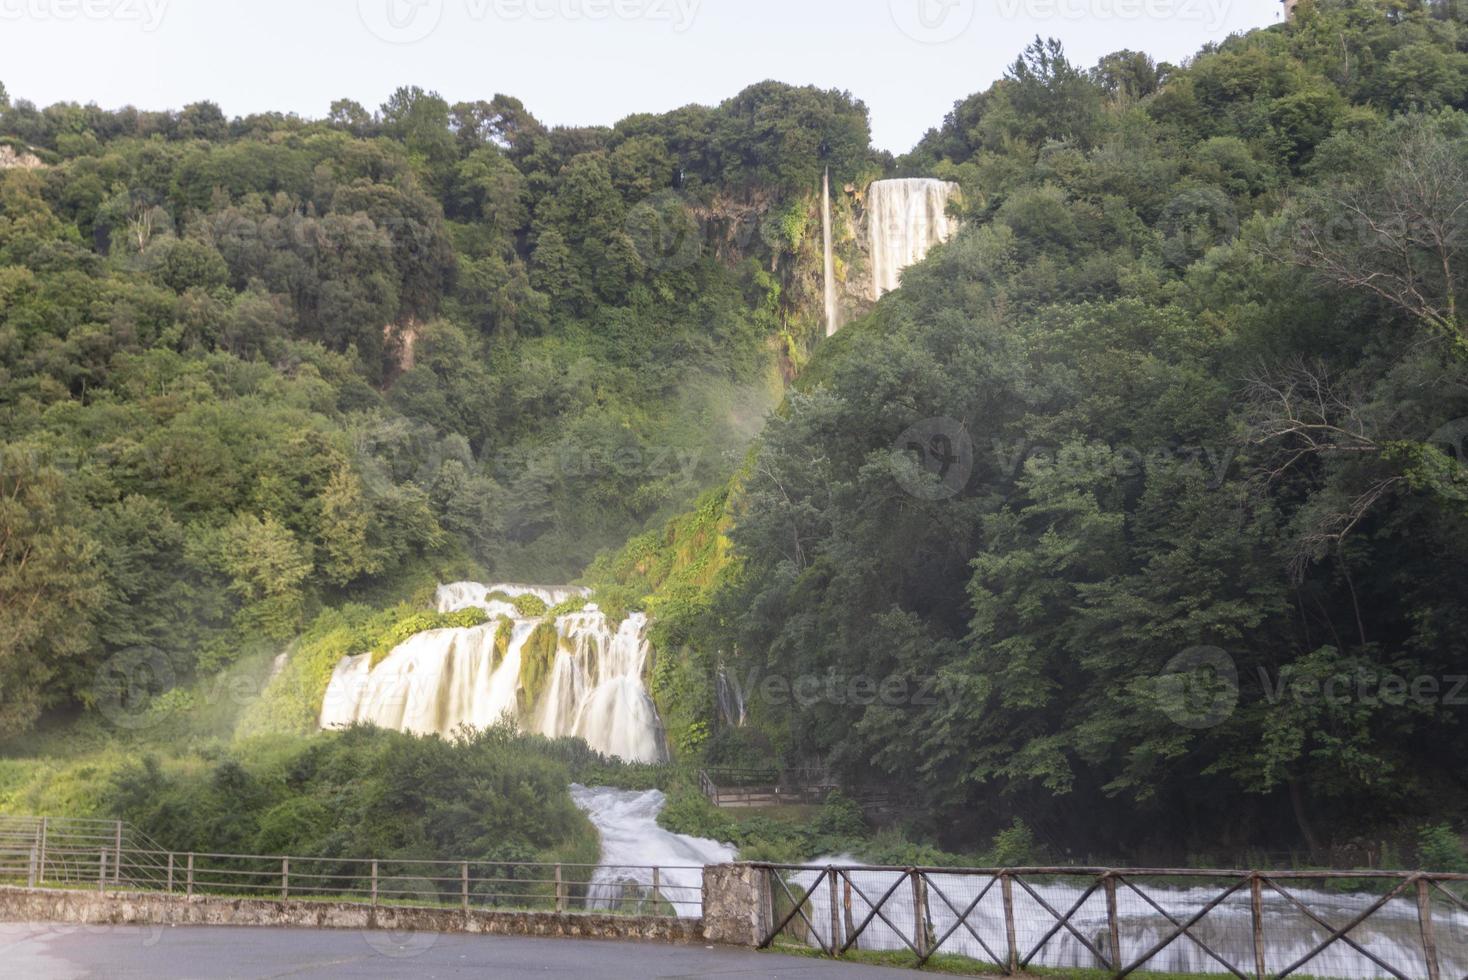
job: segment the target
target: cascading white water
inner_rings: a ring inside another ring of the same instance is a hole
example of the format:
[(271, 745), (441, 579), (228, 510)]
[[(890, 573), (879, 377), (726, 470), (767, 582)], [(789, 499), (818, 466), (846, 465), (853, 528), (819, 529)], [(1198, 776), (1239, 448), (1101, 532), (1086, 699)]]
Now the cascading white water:
[[(420, 734), (449, 735), (462, 725), (483, 729), (508, 718), (524, 729), (553, 737), (578, 736), (599, 752), (635, 762), (661, 762), (665, 757), (660, 721), (642, 680), (651, 656), (646, 616), (635, 613), (615, 626), (593, 605), (555, 619), (556, 648), (545, 690), (528, 705), (521, 670), (526, 644), (546, 619), (522, 616), (496, 592), (512, 598), (533, 594), (551, 606), (588, 593), (581, 589), (461, 583), (440, 586), (436, 599), (440, 613), (475, 607), (484, 609), (491, 620), (478, 627), (428, 631), (409, 638), (373, 668), (370, 653), (344, 659), (334, 670), (318, 720), (322, 728), (344, 727), (359, 722)], [(503, 618), (510, 621), (508, 642), (498, 663), (496, 641)]]
[[(941, 952), (992, 961), (973, 933), (1002, 954), (1007, 936), (1001, 888), (993, 885), (965, 919), (970, 929), (954, 923), (992, 878), (937, 873), (930, 875), (926, 919)], [(1415, 900), (1398, 896), (1350, 933), (1356, 942), (1405, 976), (1422, 976), (1423, 954)], [(1263, 905), (1267, 971), (1282, 972), (1325, 940), (1329, 932), (1308, 920), (1281, 895), (1266, 890)], [(1226, 960), (1251, 973), (1254, 961), (1251, 897), (1246, 887), (1208, 912), (1190, 931)], [(1138, 959), (1175, 931), (1175, 926), (1128, 888), (1117, 888), (1120, 952), (1126, 964)], [(853, 947), (865, 950), (901, 950), (912, 937), (915, 917), (911, 889), (899, 886), (881, 908), (888, 922), (874, 916)], [(1468, 915), (1439, 902), (1433, 914), (1443, 977), (1468, 975)], [(1391, 976), (1344, 943), (1334, 943), (1311, 959), (1299, 972), (1313, 976), (1360, 979)], [(1318, 891), (1300, 887), (1287, 890), (1327, 922), (1344, 925), (1375, 903), (1379, 896)], [(1196, 943), (1179, 937), (1143, 966), (1144, 970), (1188, 974), (1229, 972)], [(1016, 943), (1024, 956), (1056, 927), (1057, 919), (1023, 888), (1013, 888)], [(1219, 895), (1221, 888), (1168, 888), (1141, 883), (1140, 888), (1178, 922), (1187, 922)], [(1096, 955), (1066, 929), (1052, 934), (1032, 964), (1058, 970), (1098, 967)], [(853, 895), (850, 922), (859, 924), (868, 918), (872, 907), (862, 896), (877, 901), (905, 874), (899, 871), (852, 871)], [(1070, 923), (1098, 949), (1107, 950), (1109, 930), (1106, 896), (1099, 888), (1075, 911)], [(1033, 880), (1028, 884), (1051, 908), (1065, 912), (1075, 906), (1084, 893), (1076, 885)], [(827, 941), (830, 921), (829, 890), (823, 885), (810, 893), (809, 919)], [(820, 871), (796, 872), (793, 880), (809, 891)], [(853, 863), (849, 858), (837, 857), (815, 862), (812, 868)], [(837, 909), (845, 941), (846, 910)]]
[(959, 189), (955, 183), (929, 178), (909, 178), (875, 181), (869, 185), (866, 195), (866, 210), (870, 245), (874, 301), (900, 285), (900, 272), (924, 258), (933, 246), (948, 240), (956, 230), (958, 223), (947, 215), (947, 204)]
[(824, 297), (826, 321), (826, 336), (832, 336), (840, 328), (840, 315), (835, 278), (834, 249), (833, 240), (829, 167), (823, 174), (822, 220), (823, 226), (824, 275)]
[(655, 819), (667, 800), (659, 790), (633, 791), (572, 785), (571, 791), (573, 802), (585, 812), (601, 836), (600, 864), (593, 876), (587, 898), (589, 908), (612, 908), (627, 902), (630, 892), (638, 902), (650, 898), (652, 886), (651, 866), (659, 870), (659, 897), (670, 904), (680, 918), (701, 916), (702, 867), (734, 861), (736, 848), (716, 841), (671, 833), (658, 825)]

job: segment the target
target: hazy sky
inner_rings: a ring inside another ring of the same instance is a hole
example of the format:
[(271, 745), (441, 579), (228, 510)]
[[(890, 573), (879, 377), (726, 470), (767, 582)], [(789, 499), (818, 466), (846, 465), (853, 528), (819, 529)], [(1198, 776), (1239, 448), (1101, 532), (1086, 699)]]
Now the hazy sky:
[(635, 111), (663, 111), (692, 102), (716, 103), (756, 80), (768, 79), (846, 89), (870, 106), (875, 144), (899, 152), (907, 149), (959, 99), (990, 84), (1035, 34), (1061, 38), (1072, 60), (1089, 67), (1100, 55), (1122, 48), (1142, 49), (1160, 60), (1181, 60), (1209, 41), (1280, 20), (1279, 0), (673, 0), (0, 0), (0, 79), (13, 95), (43, 104), (64, 100), (162, 109), (208, 98), (233, 116), (267, 109), (323, 116), (333, 98), (350, 97), (373, 109), (399, 84), (418, 84), (453, 101), (512, 93), (548, 124), (606, 124)]

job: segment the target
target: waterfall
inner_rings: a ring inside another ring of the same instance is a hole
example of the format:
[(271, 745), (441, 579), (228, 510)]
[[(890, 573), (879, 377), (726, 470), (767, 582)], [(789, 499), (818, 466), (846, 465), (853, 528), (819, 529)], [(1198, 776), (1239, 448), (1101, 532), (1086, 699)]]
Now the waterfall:
[(474, 607), (484, 609), (490, 621), (472, 628), (431, 630), (411, 637), (373, 667), (371, 653), (344, 658), (333, 671), (318, 721), (322, 728), (344, 727), (359, 722), (420, 734), (450, 735), (462, 725), (483, 729), (509, 718), (522, 729), (553, 737), (578, 736), (599, 752), (639, 763), (665, 760), (660, 719), (642, 681), (651, 661), (647, 616), (635, 613), (616, 625), (594, 605), (556, 618), (522, 616), (508, 599), (534, 595), (551, 606), (588, 593), (582, 589), (461, 583), (439, 586), (436, 599), (440, 613)]
[(946, 214), (947, 204), (957, 191), (957, 184), (930, 178), (911, 178), (875, 181), (869, 185), (866, 197), (866, 207), (870, 244), (873, 285), (873, 300), (898, 287), (901, 271), (923, 259), (934, 245), (947, 241), (956, 229), (958, 223)]
[(824, 271), (824, 295), (826, 322), (826, 334), (829, 338), (840, 328), (840, 316), (837, 297), (832, 229), (830, 180), (829, 167), (823, 174), (822, 219), (823, 227)]

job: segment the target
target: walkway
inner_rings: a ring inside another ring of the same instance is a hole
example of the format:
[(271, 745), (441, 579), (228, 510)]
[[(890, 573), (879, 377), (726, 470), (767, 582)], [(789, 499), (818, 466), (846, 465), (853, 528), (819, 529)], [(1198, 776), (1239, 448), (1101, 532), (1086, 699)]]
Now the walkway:
[(34, 980), (83, 980), (87, 978), (142, 978), (146, 980), (200, 980), (216, 978), (382, 978), (564, 978), (568, 980), (631, 978), (796, 978), (892, 980), (913, 972), (724, 948), (583, 940), (255, 928), (112, 926), (0, 923), (0, 974)]

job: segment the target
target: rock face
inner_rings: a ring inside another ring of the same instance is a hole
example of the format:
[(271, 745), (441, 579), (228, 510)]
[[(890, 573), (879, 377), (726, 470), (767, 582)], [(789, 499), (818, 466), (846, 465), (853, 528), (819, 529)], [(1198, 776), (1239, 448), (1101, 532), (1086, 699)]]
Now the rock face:
[(0, 144), (0, 170), (7, 169), (43, 169), (46, 165), (40, 158), (28, 152), (18, 151), (12, 146), (8, 144)]

